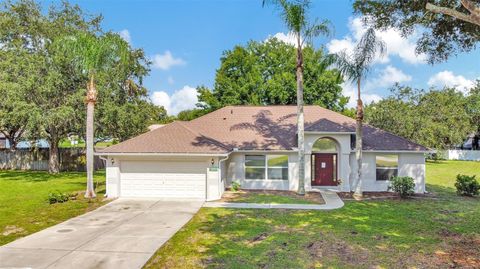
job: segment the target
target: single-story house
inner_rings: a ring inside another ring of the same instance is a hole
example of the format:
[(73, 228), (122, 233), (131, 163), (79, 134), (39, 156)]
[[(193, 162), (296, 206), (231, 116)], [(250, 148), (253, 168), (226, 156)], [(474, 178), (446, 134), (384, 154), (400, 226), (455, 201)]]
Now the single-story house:
[[(188, 122), (176, 121), (95, 153), (107, 160), (106, 176), (107, 188), (106, 193), (108, 197), (148, 197), (219, 199), (227, 186), (237, 181), (243, 189), (297, 190), (299, 179), (299, 168), (297, 144), (296, 106), (227, 106)], [(355, 120), (346, 116), (318, 106), (305, 106), (305, 189), (326, 188), (342, 191), (351, 191), (356, 167), (355, 154)], [(428, 149), (416, 143), (366, 124), (363, 128), (363, 154), (362, 175), (364, 191), (387, 191), (389, 184), (389, 178), (394, 175), (409, 176), (415, 179), (415, 193), (425, 192), (425, 154)]]

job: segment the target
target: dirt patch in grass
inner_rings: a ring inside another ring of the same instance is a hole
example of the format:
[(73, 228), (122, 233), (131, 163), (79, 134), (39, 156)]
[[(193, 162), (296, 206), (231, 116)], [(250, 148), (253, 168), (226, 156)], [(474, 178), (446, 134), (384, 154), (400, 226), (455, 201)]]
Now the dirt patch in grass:
[(308, 192), (303, 196), (298, 195), (296, 192), (290, 191), (259, 190), (240, 190), (235, 192), (229, 190), (225, 191), (222, 197), (221, 202), (234, 202), (257, 203), (274, 203), (279, 204), (283, 203), (292, 204), (298, 203), (303, 204), (325, 204), (323, 198), (319, 192)]
[(2, 234), (3, 236), (7, 236), (13, 234), (21, 234), (25, 232), (25, 229), (20, 227), (18, 227), (14, 225), (7, 225), (4, 229)]
[(444, 249), (436, 250), (435, 253), (434, 261), (436, 265), (447, 265), (451, 268), (480, 268), (480, 235), (466, 236), (443, 229), (439, 233), (445, 239), (444, 245), (445, 245)]
[(328, 236), (322, 239), (311, 242), (306, 246), (306, 249), (310, 255), (313, 261), (331, 260), (336, 259), (341, 264), (348, 266), (357, 266), (366, 264), (370, 264), (369, 261), (369, 257), (370, 255), (368, 250), (359, 247), (355, 247), (348, 243), (337, 239), (331, 238)]

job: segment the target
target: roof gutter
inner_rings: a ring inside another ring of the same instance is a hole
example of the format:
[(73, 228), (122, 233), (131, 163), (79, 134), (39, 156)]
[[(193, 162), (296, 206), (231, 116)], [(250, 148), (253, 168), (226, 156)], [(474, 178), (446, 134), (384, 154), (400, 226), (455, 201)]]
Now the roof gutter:
[(94, 155), (97, 156), (191, 156), (206, 157), (219, 156), (226, 157), (230, 154), (228, 153), (210, 153), (212, 154), (206, 153), (155, 153), (144, 153), (140, 152), (136, 153), (123, 153), (103, 152), (95, 152)]
[[(362, 152), (382, 153), (430, 153), (434, 151), (430, 150), (362, 150)], [(356, 152), (355, 150), (351, 150), (352, 153)]]
[(313, 131), (306, 131), (303, 133), (308, 134), (325, 135), (334, 135), (351, 134), (355, 134), (355, 132), (329, 132)]

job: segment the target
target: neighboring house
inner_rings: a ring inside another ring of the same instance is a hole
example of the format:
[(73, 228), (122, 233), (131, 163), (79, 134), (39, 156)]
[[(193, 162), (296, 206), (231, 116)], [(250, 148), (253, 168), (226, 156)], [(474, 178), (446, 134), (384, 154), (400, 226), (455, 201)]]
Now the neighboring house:
[[(95, 154), (107, 157), (107, 196), (112, 197), (185, 197), (212, 200), (220, 198), (226, 186), (237, 180), (244, 189), (297, 190), (299, 165), (298, 161), (296, 128), (296, 106), (228, 106), (188, 122), (177, 121), (102, 150)], [(306, 161), (305, 165), (306, 177), (305, 186), (308, 191), (314, 188), (329, 188), (341, 191), (351, 191), (356, 165), (354, 148), (355, 142), (355, 120), (335, 112), (316, 106), (305, 106), (305, 139)], [(363, 156), (362, 175), (364, 191), (387, 191), (389, 183), (389, 178), (394, 175), (414, 177), (415, 182), (415, 193), (425, 192), (425, 161), (424, 154), (428, 149), (410, 141), (374, 127), (366, 125), (363, 129)]]
[(161, 128), (165, 126), (164, 124), (153, 124), (149, 126), (148, 127), (149, 131), (152, 131), (156, 129)]
[(456, 147), (456, 149), (463, 150), (480, 150), (480, 133), (471, 133), (462, 144)]
[[(10, 149), (10, 144), (8, 140), (3, 133), (0, 133), (0, 149)], [(19, 141), (17, 145), (17, 149), (20, 149), (31, 148), (31, 143), (27, 141)], [(43, 139), (36, 141), (37, 145), (35, 145), (39, 148), (48, 148), (49, 146), (47, 141)]]
[(7, 140), (5, 136), (3, 135), (5, 134), (0, 133), (0, 149), (6, 149), (7, 147)]

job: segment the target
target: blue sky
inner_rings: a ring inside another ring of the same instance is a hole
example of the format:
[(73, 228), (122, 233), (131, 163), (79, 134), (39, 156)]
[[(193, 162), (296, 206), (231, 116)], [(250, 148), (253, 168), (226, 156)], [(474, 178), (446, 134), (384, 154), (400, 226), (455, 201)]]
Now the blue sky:
[[(143, 48), (148, 56), (154, 61), (150, 75), (145, 80), (144, 84), (149, 89), (153, 99), (157, 104), (165, 105), (171, 114), (193, 106), (196, 102), (194, 87), (200, 85), (213, 86), (215, 71), (219, 66), (221, 54), (239, 44), (245, 44), (250, 40), (262, 41), (271, 36), (281, 33), (286, 37), (288, 33), (272, 7), (262, 8), (261, 0), (188, 1), (108, 0), (97, 1), (91, 0), (73, 1), (90, 13), (104, 15), (103, 29), (119, 32), (128, 39), (133, 47)], [(379, 34), (387, 44), (389, 53), (386, 58), (379, 59), (374, 66), (370, 79), (366, 82), (365, 97), (366, 101), (376, 100), (388, 94), (388, 88), (396, 81), (416, 87), (428, 88), (429, 86), (460, 85), (462, 89), (468, 88), (475, 79), (480, 78), (480, 50), (452, 58), (448, 62), (432, 66), (424, 63), (421, 56), (415, 56), (413, 52), (415, 37), (402, 39), (394, 30)], [(352, 12), (350, 0), (323, 0), (313, 2), (311, 16), (330, 20), (334, 28), (334, 36), (329, 39), (318, 39), (315, 43), (316, 48), (322, 46), (332, 52), (349, 48), (361, 33), (362, 28)], [(345, 94), (350, 96), (352, 89), (350, 85), (345, 85)], [(47, 6), (51, 1), (43, 1)]]

